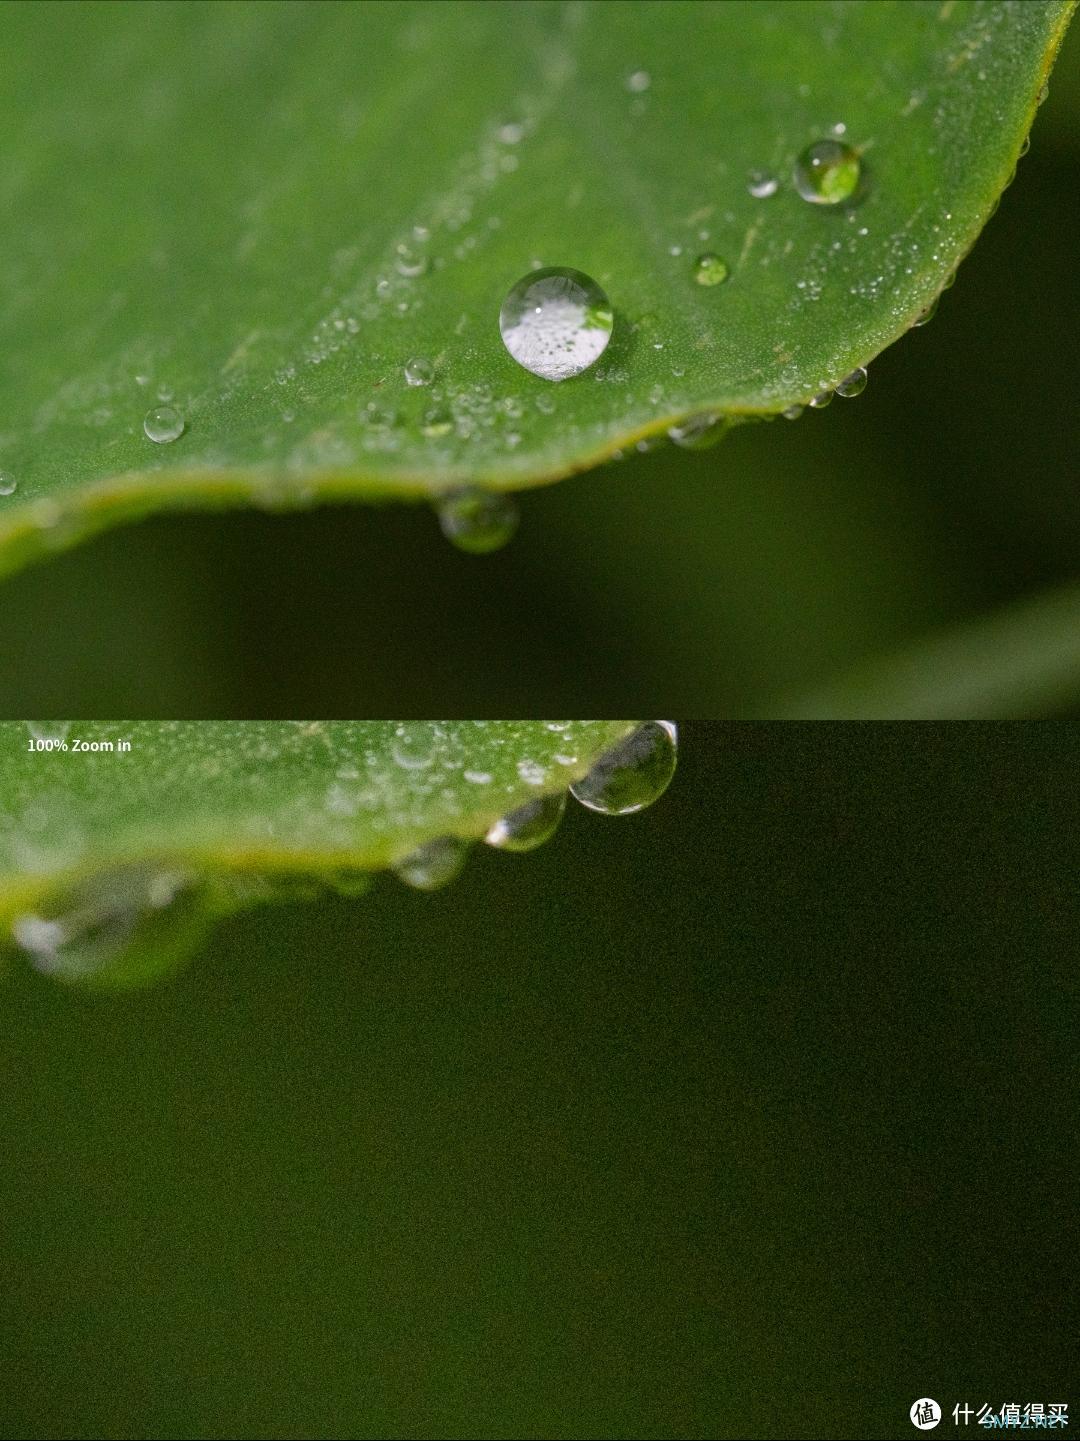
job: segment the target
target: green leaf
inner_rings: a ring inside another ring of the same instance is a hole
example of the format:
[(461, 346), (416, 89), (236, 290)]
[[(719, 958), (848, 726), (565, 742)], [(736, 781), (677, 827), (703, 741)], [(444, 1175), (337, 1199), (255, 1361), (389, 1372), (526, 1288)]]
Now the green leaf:
[(366, 889), (373, 871), (400, 864), (433, 842), (446, 874), (412, 875), (427, 890), (457, 871), (464, 849), (443, 839), (477, 840), (499, 819), (544, 796), (561, 794), (636, 725), (628, 721), (512, 722), (137, 722), (114, 723), (0, 723), (0, 933), (66, 978), (108, 985), (142, 983), (186, 957), (218, 915), (253, 902), (315, 894), (326, 885), (353, 895)]
[(1059, 714), (1080, 704), (1080, 588), (1074, 586), (1021, 602), (1008, 609), (906, 647), (898, 653), (872, 659), (813, 694), (770, 710), (793, 719), (936, 719), (1020, 719)]
[[(0, 186), (6, 216), (0, 331), (5, 396), (0, 466), (17, 489), (0, 500), (0, 569), (8, 570), (106, 526), (157, 510), (243, 504), (285, 507), (344, 497), (430, 499), (464, 485), (513, 490), (567, 476), (703, 410), (735, 418), (773, 414), (833, 386), (902, 334), (937, 295), (978, 234), (1013, 171), (1073, 0), (851, 0), (847, 3), (440, 4), (434, 5), (24, 5), (5, 8), (4, 166)], [(538, 264), (575, 267), (601, 283), (615, 312), (613, 339), (595, 367), (558, 385), (521, 369), (504, 349), (496, 320), (507, 289)], [(799, 154), (838, 128), (860, 159), (861, 181), (848, 202), (808, 204), (792, 182)], [(180, 412), (185, 431), (168, 445), (146, 438), (143, 415), (163, 402)], [(718, 255), (730, 276), (721, 284), (694, 283), (699, 254)], [(777, 176), (776, 194), (755, 199), (746, 177), (759, 168)], [(432, 383), (407, 386), (403, 366), (414, 357), (432, 363)]]

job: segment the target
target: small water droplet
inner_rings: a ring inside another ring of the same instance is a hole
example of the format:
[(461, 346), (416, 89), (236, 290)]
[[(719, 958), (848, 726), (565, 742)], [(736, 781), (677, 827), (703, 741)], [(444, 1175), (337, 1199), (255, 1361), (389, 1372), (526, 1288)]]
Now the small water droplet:
[(439, 407), (435, 407), (425, 412), (420, 425), (421, 434), (430, 439), (440, 438), (450, 434), (454, 427), (453, 417), (449, 411)]
[(917, 328), (927, 324), (934, 316), (937, 311), (940, 297), (935, 297), (931, 302), (919, 315), (913, 322), (913, 328)]
[(27, 732), (34, 741), (43, 743), (50, 749), (59, 748), (67, 738), (71, 725), (71, 721), (26, 721)]
[(717, 443), (722, 437), (727, 427), (723, 422), (723, 417), (714, 412), (703, 412), (669, 428), (667, 433), (669, 439), (682, 448), (690, 450), (700, 450), (709, 448)]
[(778, 177), (773, 173), (762, 170), (753, 170), (749, 172), (747, 189), (753, 198), (769, 198), (777, 192), (779, 184)]
[(1021, 144), (1019, 152), (1019, 157), (1022, 158), (1029, 152), (1031, 144), (1031, 138), (1029, 133), (1024, 138)]
[(834, 393), (842, 398), (852, 398), (862, 393), (867, 384), (868, 374), (865, 367), (858, 367), (837, 383)]
[(832, 401), (835, 393), (830, 389), (826, 389), (813, 397), (809, 402), (810, 407), (818, 410), (827, 407)]
[(394, 265), (398, 274), (405, 278), (416, 278), (427, 272), (430, 263), (428, 257), (403, 241), (397, 245)]
[(523, 368), (542, 378), (556, 382), (577, 375), (595, 363), (607, 348), (615, 321), (609, 300), (598, 284), (584, 273), (568, 268), (547, 268), (527, 274), (512, 287), (502, 305), (499, 318), (500, 333), (508, 352)]
[(185, 422), (179, 411), (170, 406), (162, 405), (153, 408), (146, 413), (143, 423), (144, 432), (149, 439), (158, 444), (165, 444), (173, 442), (183, 434), (185, 427)]
[(404, 769), (417, 770), (430, 766), (435, 752), (436, 737), (432, 725), (423, 723), (402, 723), (397, 726), (391, 744), (391, 754), (396, 764)]
[(725, 261), (715, 253), (705, 253), (698, 257), (694, 266), (694, 279), (698, 285), (709, 287), (715, 286), (724, 282), (729, 278), (729, 269)]
[(484, 837), (485, 843), (498, 849), (513, 852), (525, 852), (536, 848), (552, 837), (558, 828), (566, 808), (566, 795), (562, 792), (533, 800), (516, 809), (493, 824)]
[(438, 504), (437, 510), (440, 527), (445, 537), (460, 550), (475, 554), (489, 553), (501, 548), (511, 539), (517, 528), (519, 520), (517, 505), (510, 495), (477, 487), (468, 487), (447, 494)]
[(1037, 103), (1040, 107), (1048, 97), (1049, 91), (1048, 83), (1044, 83), (1040, 89), (1037, 96)]
[(5, 497), (14, 494), (17, 488), (17, 482), (8, 472), (0, 471), (0, 495)]
[(683, 247), (678, 244), (673, 244), (669, 246), (669, 253), (672, 257), (679, 258), (683, 253)]
[(633, 72), (626, 77), (624, 85), (629, 92), (636, 94), (644, 93), (650, 88), (651, 78), (650, 73), (642, 69)]
[(438, 889), (452, 881), (460, 872), (466, 859), (468, 848), (465, 842), (458, 837), (447, 836), (437, 838), (422, 845), (394, 865), (392, 869), (400, 880), (414, 889), (429, 891)]
[(805, 149), (797, 161), (794, 170), (794, 182), (799, 194), (806, 200), (816, 204), (835, 205), (851, 199), (858, 188), (861, 176), (861, 164), (859, 154), (852, 146), (833, 139), (819, 141)]
[(804, 412), (805, 408), (802, 404), (794, 404), (784, 409), (781, 413), (783, 418), (787, 420), (796, 420), (801, 417)]
[(431, 361), (422, 357), (414, 357), (407, 361), (404, 368), (405, 379), (409, 386), (416, 387), (430, 385), (434, 378), (435, 371)]
[(522, 123), (508, 123), (501, 126), (497, 132), (497, 138), (502, 144), (513, 145), (518, 144), (524, 136), (525, 128)]
[(589, 809), (605, 814), (621, 815), (636, 812), (653, 803), (667, 788), (675, 772), (677, 755), (677, 729), (672, 721), (651, 721), (643, 725), (600, 758), (585, 777), (570, 786), (571, 795)]

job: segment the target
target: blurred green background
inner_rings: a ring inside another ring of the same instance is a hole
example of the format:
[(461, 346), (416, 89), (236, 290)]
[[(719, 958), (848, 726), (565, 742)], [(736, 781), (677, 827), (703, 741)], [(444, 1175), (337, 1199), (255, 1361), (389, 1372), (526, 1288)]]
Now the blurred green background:
[(1074, 728), (689, 725), (674, 786), (651, 811), (619, 822), (574, 809), (552, 844), (526, 858), (477, 851), (458, 884), (430, 897), (382, 881), (368, 897), (253, 912), (222, 925), (205, 956), (173, 983), (128, 999), (83, 996), (21, 971), (5, 982), (0, 1010), (0, 1209), (4, 1234), (0, 1316), (0, 1435), (906, 1437), (917, 1396), (951, 1406), (1080, 1400), (1075, 1391), (1075, 1232), (1078, 811)]
[[(0, 714), (152, 717), (613, 714), (771, 715), (860, 662), (1080, 578), (1080, 489), (1076, 429), (1080, 281), (1075, 240), (1080, 227), (1080, 35), (1073, 27), (1015, 182), (929, 326), (911, 333), (874, 363), (866, 394), (800, 420), (741, 428), (711, 453), (666, 449), (525, 495), (519, 536), (499, 555), (470, 558), (451, 549), (426, 508), (337, 507), (281, 516), (245, 514), (160, 518), (116, 532), (5, 582), (0, 603)], [(1080, 656), (1072, 682), (1052, 708), (1080, 711)]]

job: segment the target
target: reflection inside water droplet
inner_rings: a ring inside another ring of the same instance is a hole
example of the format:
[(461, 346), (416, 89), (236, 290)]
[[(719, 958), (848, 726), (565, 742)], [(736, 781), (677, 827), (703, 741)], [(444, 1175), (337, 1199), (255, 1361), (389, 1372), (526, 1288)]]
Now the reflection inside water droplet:
[(549, 268), (530, 273), (512, 287), (502, 305), (499, 318), (500, 333), (508, 352), (522, 367), (541, 378), (558, 382), (581, 373), (600, 359), (610, 340), (614, 323), (610, 301), (596, 282), (582, 272), (566, 268)]
[(675, 724), (669, 721), (654, 721), (646, 723), (600, 758), (585, 777), (570, 786), (571, 794), (589, 809), (605, 814), (621, 815), (636, 812), (653, 803), (667, 788), (675, 772), (677, 756), (677, 732)]

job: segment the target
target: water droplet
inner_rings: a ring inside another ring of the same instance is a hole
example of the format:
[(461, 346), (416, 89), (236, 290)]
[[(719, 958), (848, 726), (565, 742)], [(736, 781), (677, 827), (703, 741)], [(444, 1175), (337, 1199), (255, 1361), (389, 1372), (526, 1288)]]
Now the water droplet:
[(510, 495), (475, 487), (469, 487), (449, 493), (439, 501), (437, 508), (439, 523), (443, 533), (458, 549), (475, 554), (489, 553), (503, 547), (511, 538), (518, 527), (519, 515), (516, 503)]
[(772, 196), (778, 191), (779, 181), (776, 175), (763, 170), (752, 170), (748, 177), (748, 191), (753, 198), (767, 198)]
[(862, 393), (867, 384), (868, 374), (865, 367), (858, 367), (839, 382), (835, 388), (835, 394), (843, 398), (852, 398)]
[(726, 281), (729, 276), (729, 269), (725, 261), (714, 253), (705, 253), (696, 260), (694, 268), (694, 278), (697, 284), (708, 287), (714, 286)]
[(653, 803), (667, 788), (674, 774), (677, 755), (677, 732), (674, 723), (667, 721), (654, 721), (646, 723), (601, 757), (585, 777), (570, 786), (571, 794), (587, 808), (605, 814), (623, 815), (638, 811)]
[(432, 725), (423, 723), (403, 723), (397, 726), (390, 748), (392, 756), (396, 764), (406, 769), (415, 770), (426, 768), (431, 764), (434, 755), (436, 738)]
[(1048, 97), (1049, 89), (1048, 83), (1044, 83), (1040, 89), (1037, 96), (1037, 105), (1041, 106)]
[(934, 316), (937, 310), (940, 297), (935, 297), (931, 302), (919, 315), (913, 322), (913, 328), (917, 328), (927, 324)]
[(520, 123), (508, 123), (501, 126), (497, 132), (497, 138), (502, 144), (514, 145), (520, 142), (524, 135), (525, 131), (524, 125)]
[(636, 94), (645, 93), (651, 86), (651, 77), (648, 71), (638, 69), (627, 76), (624, 83), (626, 89), (630, 92)]
[(107, 975), (110, 982), (134, 984), (157, 975), (188, 955), (209, 922), (190, 874), (175, 868), (132, 866), (86, 880), (38, 912), (20, 914), (12, 923), (12, 937), (36, 969), (68, 981), (84, 981)]
[(420, 425), (421, 434), (428, 438), (439, 438), (450, 434), (454, 427), (454, 420), (450, 412), (442, 408), (436, 407), (425, 412)]
[(395, 268), (398, 274), (405, 278), (415, 278), (425, 274), (429, 267), (429, 260), (427, 256), (411, 247), (403, 241), (396, 246)]
[(185, 423), (179, 411), (170, 406), (162, 405), (153, 408), (146, 413), (143, 423), (144, 432), (151, 441), (160, 444), (172, 443), (184, 433)]
[(802, 198), (813, 203), (831, 205), (841, 203), (852, 198), (860, 184), (861, 164), (858, 152), (851, 146), (833, 139), (819, 141), (804, 150), (793, 169), (795, 186)]
[(465, 842), (457, 837), (448, 836), (437, 838), (422, 845), (391, 867), (399, 879), (412, 888), (427, 891), (435, 890), (449, 883), (460, 873), (466, 859), (468, 848)]
[(8, 472), (0, 471), (0, 496), (10, 496), (17, 490), (17, 482)]
[(682, 448), (690, 450), (699, 450), (706, 449), (716, 444), (723, 436), (727, 428), (721, 416), (714, 412), (703, 412), (669, 428), (667, 433), (669, 439)]
[(409, 386), (416, 387), (430, 385), (434, 378), (434, 367), (430, 360), (422, 357), (414, 357), (407, 361), (404, 368), (405, 379)]
[(1022, 158), (1029, 152), (1031, 143), (1030, 133), (1023, 138), (1019, 152), (1019, 157)]
[(795, 404), (784, 409), (781, 413), (783, 418), (787, 420), (796, 420), (801, 417), (804, 412), (805, 408), (802, 404)]
[(500, 332), (508, 352), (524, 368), (545, 380), (560, 381), (579, 374), (600, 359), (610, 340), (614, 319), (609, 300), (597, 283), (584, 273), (566, 268), (549, 268), (530, 273), (513, 286), (503, 303), (499, 318)]
[(830, 389), (826, 389), (813, 397), (809, 402), (810, 407), (816, 409), (821, 409), (827, 407), (832, 401), (835, 393)]
[(516, 809), (493, 824), (484, 837), (485, 843), (498, 849), (513, 852), (524, 852), (532, 850), (547, 841), (557, 830), (565, 811), (566, 795), (562, 792), (533, 800)]

